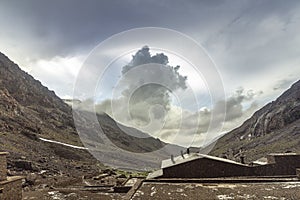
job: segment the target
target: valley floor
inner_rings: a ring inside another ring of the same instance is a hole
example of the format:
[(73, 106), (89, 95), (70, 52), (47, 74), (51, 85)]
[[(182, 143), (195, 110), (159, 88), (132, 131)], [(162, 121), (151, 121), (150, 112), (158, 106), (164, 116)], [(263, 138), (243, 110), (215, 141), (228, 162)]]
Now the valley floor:
[[(300, 181), (286, 182), (271, 182), (249, 183), (188, 183), (190, 182), (182, 183), (176, 183), (156, 182), (146, 181), (138, 188), (130, 199), (135, 200), (166, 200), (170, 199), (183, 200), (193, 200), (197, 199), (202, 200), (228, 200), (233, 199), (244, 200), (242, 199), (253, 200), (259, 199), (266, 200), (296, 200), (300, 199)], [(98, 192), (74, 190), (69, 187), (69, 189), (49, 189), (49, 188), (32, 191), (23, 191), (23, 199), (26, 200), (32, 199), (59, 200), (71, 200), (75, 199), (90, 200), (96, 199), (107, 200), (113, 200), (111, 199), (119, 200), (124, 199), (126, 193)]]
[(253, 200), (262, 199), (283, 200), (295, 200), (300, 199), (300, 182), (282, 182), (278, 183), (274, 182), (270, 183), (238, 183), (233, 184), (227, 183), (223, 184), (214, 184), (210, 183), (206, 184), (200, 183), (156, 183), (146, 182), (139, 188), (135, 194), (132, 199), (135, 200), (143, 199), (144, 200), (150, 199), (165, 200), (169, 199), (184, 200), (192, 200), (196, 199), (211, 200), (223, 200), (235, 199), (243, 200), (241, 199)]

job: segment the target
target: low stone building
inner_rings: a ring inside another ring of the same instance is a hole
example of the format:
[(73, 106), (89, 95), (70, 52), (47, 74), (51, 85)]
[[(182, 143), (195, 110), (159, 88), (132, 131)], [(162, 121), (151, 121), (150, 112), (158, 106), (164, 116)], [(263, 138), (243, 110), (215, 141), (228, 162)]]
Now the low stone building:
[(150, 174), (146, 179), (132, 189), (128, 194), (128, 199), (137, 200), (141, 199), (146, 200), (156, 199), (160, 200), (171, 199), (203, 199), (207, 200), (222, 199), (280, 199), (284, 197), (286, 199), (300, 199), (300, 187), (299, 183), (300, 175), (300, 154), (292, 153), (274, 154), (270, 154), (263, 158), (248, 164), (239, 163), (228, 159), (197, 153), (181, 153), (181, 155), (167, 160), (163, 160), (161, 169)]
[[(296, 169), (300, 167), (300, 154), (293, 153), (275, 154), (270, 154), (265, 158), (251, 164), (244, 164), (233, 161), (228, 159), (197, 153), (190, 154), (185, 154), (180, 156), (163, 161), (161, 169), (149, 175), (147, 179), (160, 178), (208, 178), (231, 177), (255, 176), (259, 177), (266, 176), (296, 176)], [(261, 160), (266, 161), (261, 163)]]
[(0, 199), (3, 200), (21, 200), (22, 198), (22, 185), (21, 187), (23, 177), (17, 176), (7, 176), (7, 162), (6, 158), (8, 154), (9, 153), (4, 152), (0, 152)]
[(278, 153), (274, 154), (270, 154), (266, 156), (267, 163), (262, 163), (259, 165), (255, 165), (251, 167), (251, 174), (255, 176), (296, 176), (297, 172), (297, 168), (300, 168), (300, 154), (292, 153)]

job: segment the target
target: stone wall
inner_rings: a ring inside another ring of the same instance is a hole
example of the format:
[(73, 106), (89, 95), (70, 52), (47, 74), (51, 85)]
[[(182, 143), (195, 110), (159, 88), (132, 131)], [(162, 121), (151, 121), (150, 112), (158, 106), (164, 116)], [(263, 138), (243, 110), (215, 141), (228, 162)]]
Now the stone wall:
[(7, 161), (6, 157), (8, 153), (4, 152), (0, 152), (0, 200), (22, 200), (22, 180), (24, 178), (19, 176), (7, 177)]
[(296, 174), (296, 169), (300, 167), (300, 155), (296, 154), (295, 155), (291, 154), (292, 155), (286, 154), (271, 155), (273, 154), (267, 156), (269, 164), (260, 166), (256, 166), (252, 168), (253, 173), (251, 173), (255, 176), (295, 176)]
[(22, 181), (22, 177), (18, 177), (14, 176), (16, 177), (7, 177), (9, 178), (5, 181), (0, 182), (0, 199), (3, 200), (22, 200), (22, 185), (21, 187)]
[(7, 172), (7, 161), (6, 159), (7, 153), (4, 153), (0, 152), (0, 181), (6, 180)]

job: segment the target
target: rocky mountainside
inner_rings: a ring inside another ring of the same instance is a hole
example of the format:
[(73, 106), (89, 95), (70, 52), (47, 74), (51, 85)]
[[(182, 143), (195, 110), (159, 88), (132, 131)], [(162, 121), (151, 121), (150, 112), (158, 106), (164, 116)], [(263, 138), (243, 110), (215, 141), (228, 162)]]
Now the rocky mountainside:
[(81, 139), (89, 149), (92, 154), (98, 158), (104, 163), (110, 166), (114, 166), (121, 169), (130, 170), (148, 170), (160, 168), (162, 160), (170, 158), (171, 154), (180, 154), (185, 148), (175, 145), (166, 143), (143, 132), (135, 128), (126, 126), (114, 120), (112, 117), (105, 113), (97, 113), (96, 115), (92, 112), (84, 110), (75, 109), (74, 112), (76, 122)]
[(286, 91), (278, 98), (274, 101), (268, 104), (253, 114), (253, 116), (247, 120), (239, 127), (226, 134), (218, 140), (211, 154), (216, 155), (228, 154), (230, 152), (236, 154), (242, 150), (243, 154), (245, 154), (246, 161), (250, 161), (264, 156), (269, 153), (292, 151), (300, 153), (300, 80), (291, 86), (291, 88)]
[[(5, 151), (9, 152), (8, 161), (8, 175), (20, 175), (25, 176), (25, 180), (22, 184), (24, 198), (32, 199), (57, 199), (60, 194), (62, 199), (69, 199), (69, 195), (71, 195), (70, 199), (79, 199), (80, 194), (85, 199), (113, 199), (114, 195), (89, 193), (77, 189), (80, 188), (86, 191), (86, 186), (99, 185), (103, 185), (110, 189), (114, 186), (122, 183), (127, 179), (126, 175), (136, 174), (136, 176), (145, 175), (144, 173), (134, 173), (109, 169), (97, 160), (83, 147), (74, 123), (72, 108), (56, 96), (54, 92), (49, 90), (31, 76), (22, 70), (4, 55), (0, 53), (0, 152)], [(125, 134), (119, 127), (138, 135), (143, 133), (138, 130), (120, 125), (106, 114), (100, 114), (98, 118), (100, 125), (105, 129), (105, 133), (112, 142), (116, 145), (131, 152), (146, 152), (151, 151), (156, 148), (160, 148), (165, 143), (153, 138), (145, 138), (145, 140), (136, 139)], [(121, 155), (117, 152), (105, 152), (105, 159), (109, 160), (113, 160), (109, 153), (114, 154), (116, 159), (125, 165), (130, 162), (134, 169), (139, 169), (142, 163), (144, 166), (157, 167), (147, 156), (137, 161), (135, 157), (131, 160)], [(90, 126), (92, 131), (94, 127), (89, 121), (78, 121), (83, 126)], [(49, 190), (62, 188), (61, 194), (57, 191), (50, 193)], [(103, 155), (104, 152), (96, 148), (96, 153)], [(159, 152), (155, 159), (161, 156)], [(165, 153), (161, 153), (165, 156), (170, 156)], [(88, 116), (94, 113), (87, 113)], [(68, 186), (69, 190), (65, 191)], [(91, 141), (95, 141), (93, 137)]]
[[(97, 116), (99, 121), (102, 125), (102, 129), (108, 138), (118, 147), (126, 150), (132, 152), (140, 153), (151, 152), (160, 149), (166, 145), (167, 144), (146, 134), (134, 128), (128, 127), (125, 126), (120, 124), (113, 120), (110, 116), (105, 113), (102, 114), (98, 114)], [(132, 134), (137, 135), (141, 135), (144, 137), (136, 137)], [(130, 135), (123, 132), (125, 131), (131, 133), (132, 135)]]
[[(18, 163), (30, 162), (33, 169), (46, 169), (59, 172), (64, 171), (69, 173), (72, 168), (75, 172), (82, 168), (89, 170), (100, 164), (86, 149), (74, 148), (55, 143), (51, 143), (44, 140), (51, 140), (76, 146), (83, 147), (74, 124), (73, 117), (72, 108), (56, 96), (54, 92), (49, 90), (31, 76), (22, 70), (4, 55), (0, 53), (0, 151), (6, 151), (10, 152), (9, 163), (14, 169)], [(157, 139), (151, 137), (143, 138), (139, 138), (128, 135), (123, 131), (132, 133), (132, 135), (148, 135), (139, 131), (139, 130), (121, 125), (114, 121), (111, 117), (104, 113), (97, 116), (102, 128), (109, 139), (117, 146), (129, 152), (141, 153), (150, 152), (164, 147), (166, 144)], [(90, 123), (88, 116), (94, 114), (86, 112), (86, 116), (76, 123), (89, 128), (90, 133), (95, 132), (95, 134), (90, 134), (92, 138), (87, 138), (92, 142), (97, 141), (97, 131), (95, 131), (95, 125)], [(139, 167), (139, 163), (144, 166), (157, 167), (148, 157), (142, 158), (138, 161), (132, 160), (133, 165), (137, 170)], [(164, 159), (170, 157), (169, 152), (158, 152), (154, 159)], [(121, 159), (124, 165), (129, 162), (127, 158), (114, 152), (116, 156), (115, 160)], [(169, 150), (180, 152), (182, 148), (174, 145)], [(96, 149), (97, 153), (104, 154), (100, 149)], [(111, 157), (107, 155), (108, 164)]]
[(74, 127), (71, 108), (56, 96), (54, 92), (49, 90), (31, 76), (22, 70), (4, 55), (0, 53), (0, 151), (8, 151), (10, 154), (8, 159), (9, 167), (20, 170), (24, 169), (33, 171), (46, 170), (56, 173), (68, 173), (77, 172), (81, 168), (88, 170), (96, 166), (97, 162), (86, 150), (72, 148), (61, 145), (40, 140), (42, 138), (53, 140), (77, 146), (82, 146), (80, 139)]

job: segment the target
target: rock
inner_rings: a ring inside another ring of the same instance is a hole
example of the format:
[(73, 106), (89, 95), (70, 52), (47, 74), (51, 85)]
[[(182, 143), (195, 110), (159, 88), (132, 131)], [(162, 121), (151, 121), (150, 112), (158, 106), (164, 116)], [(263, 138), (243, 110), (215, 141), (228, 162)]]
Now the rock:
[(83, 168), (81, 165), (79, 165), (74, 168), (79, 170)]
[(75, 193), (71, 193), (67, 195), (66, 194), (66, 199), (69, 200), (77, 200), (78, 199), (78, 195)]
[(102, 170), (101, 173), (106, 174), (112, 175), (116, 175), (116, 172), (114, 170), (110, 169), (104, 169), (106, 170)]
[(47, 162), (47, 158), (43, 157), (39, 159), (38, 162), (41, 163), (46, 163)]
[(36, 134), (27, 130), (22, 130), (20, 133), (29, 138), (33, 140), (38, 140), (39, 138)]
[(117, 178), (127, 178), (126, 175), (122, 174), (120, 174), (115, 177)]
[(40, 184), (39, 186), (38, 184), (38, 189), (43, 189), (51, 187), (47, 184)]
[(34, 173), (31, 173), (27, 175), (25, 179), (26, 182), (24, 183), (31, 186), (35, 184), (36, 181), (38, 176)]
[(12, 171), (8, 169), (7, 172), (7, 176), (14, 176), (13, 172)]
[(30, 188), (27, 186), (23, 188), (23, 191), (26, 192), (30, 191)]
[(33, 170), (32, 162), (25, 160), (15, 160), (14, 162), (14, 166), (17, 168), (24, 170)]
[(117, 187), (118, 186), (123, 185), (123, 184), (126, 179), (118, 179), (116, 182)]
[(94, 179), (92, 180), (100, 180), (106, 177), (111, 176), (109, 174), (105, 173), (106, 174), (102, 174), (92, 178)]

